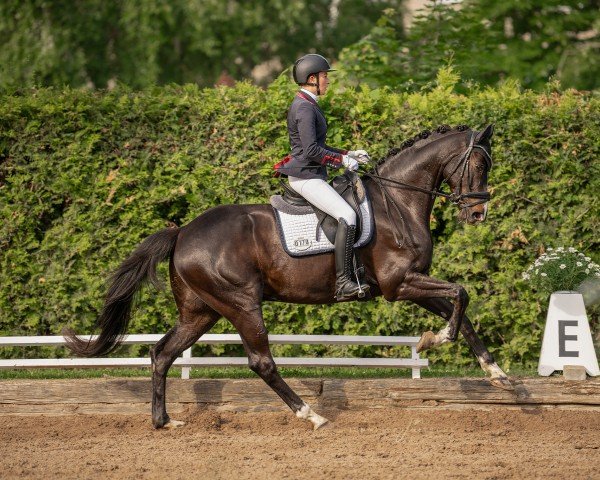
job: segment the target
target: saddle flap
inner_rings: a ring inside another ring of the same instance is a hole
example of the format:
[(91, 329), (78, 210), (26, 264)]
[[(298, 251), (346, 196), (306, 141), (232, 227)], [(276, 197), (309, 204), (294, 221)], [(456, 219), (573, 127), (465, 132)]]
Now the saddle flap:
[[(283, 248), (291, 257), (300, 257), (334, 251), (334, 242), (338, 224), (330, 218), (332, 227), (330, 239), (324, 234), (316, 214), (312, 206), (296, 206), (284, 201), (282, 195), (274, 195), (269, 199), (274, 211), (275, 219)], [(355, 248), (360, 248), (366, 245), (371, 241), (374, 230), (374, 221), (368, 194), (360, 205), (362, 224), (362, 230), (355, 243)]]
[[(285, 182), (281, 181), (282, 186), (284, 191), (283, 195), (271, 196), (271, 203), (276, 209), (292, 215), (304, 215), (308, 212), (314, 212), (318, 220), (315, 237), (318, 242), (319, 239), (319, 233), (321, 229), (324, 233), (326, 238), (333, 244), (335, 243), (335, 236), (337, 231), (338, 219), (334, 218), (312, 205), (296, 192)], [(363, 222), (363, 213), (360, 206), (366, 198), (366, 190), (361, 179), (356, 172), (346, 171), (344, 174), (334, 177), (330, 183), (334, 189), (350, 206), (355, 211), (357, 218), (356, 232), (357, 238), (360, 238)]]

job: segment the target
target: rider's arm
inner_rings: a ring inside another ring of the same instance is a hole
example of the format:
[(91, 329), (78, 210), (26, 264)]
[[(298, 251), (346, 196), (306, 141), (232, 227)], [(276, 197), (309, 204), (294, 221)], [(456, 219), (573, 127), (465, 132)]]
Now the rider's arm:
[(348, 150), (332, 147), (326, 144), (325, 147), (328, 150), (345, 155), (348, 153)]

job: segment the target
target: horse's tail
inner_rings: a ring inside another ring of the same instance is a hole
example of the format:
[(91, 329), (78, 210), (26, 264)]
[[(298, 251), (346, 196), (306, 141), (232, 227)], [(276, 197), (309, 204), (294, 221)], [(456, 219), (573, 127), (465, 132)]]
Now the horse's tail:
[(146, 238), (136, 249), (119, 267), (112, 276), (104, 305), (97, 322), (101, 331), (97, 339), (88, 341), (78, 338), (70, 328), (63, 331), (69, 349), (77, 355), (89, 357), (105, 355), (117, 348), (121, 343), (130, 319), (132, 304), (136, 294), (140, 289), (145, 281), (149, 279), (156, 287), (161, 288), (156, 275), (156, 266), (162, 261), (170, 257), (177, 240), (180, 228), (166, 228)]

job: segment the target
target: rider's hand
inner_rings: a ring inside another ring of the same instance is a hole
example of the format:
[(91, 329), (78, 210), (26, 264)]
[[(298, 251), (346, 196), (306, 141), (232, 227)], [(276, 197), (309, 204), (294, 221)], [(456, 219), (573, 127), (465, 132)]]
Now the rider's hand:
[(355, 151), (348, 151), (347, 155), (355, 159), (360, 164), (365, 164), (369, 162), (370, 161), (370, 157), (366, 151), (364, 150), (357, 150)]
[(354, 171), (358, 170), (359, 164), (357, 160), (348, 155), (343, 155), (342, 160), (343, 165), (349, 170)]

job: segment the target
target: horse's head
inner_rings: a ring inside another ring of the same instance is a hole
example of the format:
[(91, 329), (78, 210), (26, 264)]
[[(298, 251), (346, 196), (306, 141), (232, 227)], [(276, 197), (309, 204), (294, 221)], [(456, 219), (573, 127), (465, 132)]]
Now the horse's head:
[(466, 144), (461, 141), (460, 151), (452, 155), (444, 168), (443, 177), (452, 190), (451, 201), (460, 208), (459, 219), (470, 224), (475, 224), (485, 220), (487, 211), (487, 203), (490, 197), (487, 187), (488, 173), (492, 165), (490, 141), (493, 134), (493, 125), (488, 125), (482, 132), (466, 131)]

